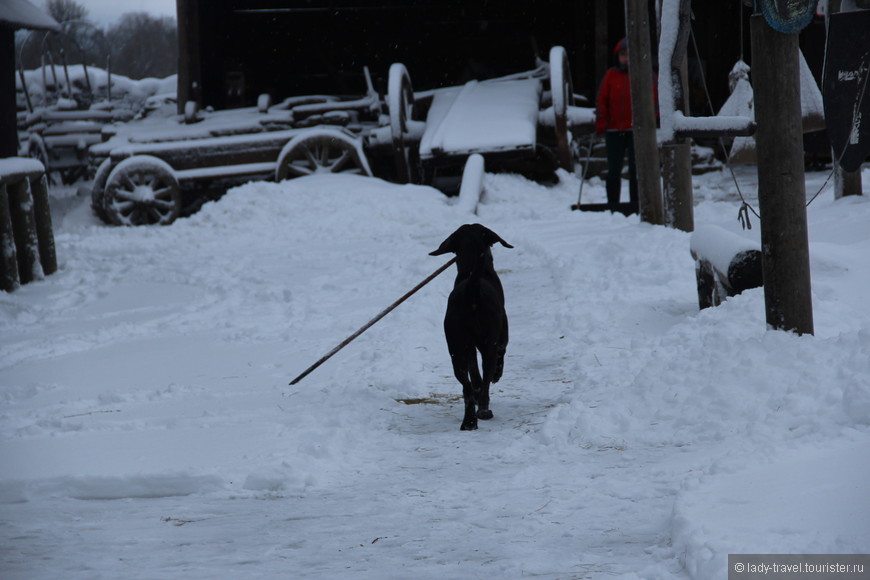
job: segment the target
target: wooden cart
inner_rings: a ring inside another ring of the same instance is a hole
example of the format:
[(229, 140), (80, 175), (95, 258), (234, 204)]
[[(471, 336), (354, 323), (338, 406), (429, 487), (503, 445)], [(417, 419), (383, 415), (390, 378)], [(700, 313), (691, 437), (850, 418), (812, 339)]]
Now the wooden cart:
[[(395, 138), (397, 155), (406, 142), (418, 140), (416, 155), (405, 155), (407, 168), (402, 172), (412, 177), (418, 171), (421, 182), (456, 191), (466, 160), (476, 154), (482, 155), (489, 170), (523, 173), (540, 180), (552, 179), (557, 168), (573, 171), (577, 153), (574, 135), (593, 130), (595, 110), (576, 106), (565, 49), (558, 46), (550, 50), (550, 60), (527, 72), (495, 79), (469, 82), (464, 85), (412, 94), (408, 72), (400, 65), (395, 65), (391, 71), (390, 111), (401, 111), (403, 119), (392, 124), (408, 132), (404, 137)], [(418, 106), (425, 110), (423, 128), (405, 120), (416, 118)]]

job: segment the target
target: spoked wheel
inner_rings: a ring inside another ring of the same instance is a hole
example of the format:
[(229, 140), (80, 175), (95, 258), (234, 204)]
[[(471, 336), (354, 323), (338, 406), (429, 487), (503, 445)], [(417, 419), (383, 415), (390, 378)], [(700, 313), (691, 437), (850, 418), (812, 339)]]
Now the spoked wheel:
[(346, 173), (372, 176), (372, 174), (358, 138), (338, 130), (328, 129), (316, 129), (296, 136), (286, 145), (279, 155), (276, 171), (276, 181), (315, 174)]
[(175, 221), (181, 212), (182, 200), (179, 184), (171, 167), (159, 158), (144, 155), (131, 157), (118, 164), (108, 176), (103, 194), (103, 208), (108, 221), (115, 225), (137, 226), (142, 225), (168, 225)]
[(105, 202), (104, 195), (107, 179), (113, 168), (111, 158), (107, 158), (101, 162), (96, 172), (91, 191), (91, 206), (93, 211), (96, 216), (106, 223), (110, 223), (105, 208)]
[(405, 66), (400, 63), (395, 63), (390, 67), (388, 86), (388, 102), (393, 150), (398, 181), (402, 183), (417, 182), (416, 159), (407, 138), (409, 131), (409, 121), (413, 119), (414, 107), (414, 95), (409, 74)]
[(554, 46), (549, 53), (550, 77), (550, 82), (555, 120), (556, 141), (560, 166), (568, 171), (573, 171), (574, 159), (568, 120), (568, 108), (574, 105), (574, 97), (572, 80), (566, 52), (563, 46)]
[(50, 159), (45, 142), (42, 136), (37, 134), (32, 134), (29, 139), (28, 146), (28, 156), (41, 162), (45, 169), (45, 175), (48, 177), (49, 183), (56, 183), (51, 175)]

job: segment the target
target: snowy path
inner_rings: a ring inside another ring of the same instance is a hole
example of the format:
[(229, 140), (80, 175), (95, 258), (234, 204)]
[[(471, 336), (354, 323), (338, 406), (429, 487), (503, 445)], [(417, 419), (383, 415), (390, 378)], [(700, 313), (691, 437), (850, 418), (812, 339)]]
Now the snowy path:
[[(0, 363), (0, 576), (11, 579), (98, 578), (485, 578), (726, 578), (722, 558), (735, 546), (763, 546), (768, 551), (858, 551), (870, 541), (870, 514), (830, 497), (854, 497), (867, 474), (856, 459), (869, 448), (870, 377), (865, 348), (870, 336), (870, 309), (862, 295), (870, 265), (867, 200), (823, 204), (814, 218), (813, 259), (817, 338), (765, 332), (760, 290), (699, 314), (687, 235), (617, 216), (571, 213), (577, 182), (549, 190), (510, 176), (487, 176), (487, 197), (478, 218), (464, 216), (437, 192), (358, 178), (325, 178), (246, 186), (169, 228), (108, 228), (94, 223), (84, 203), (70, 202), (57, 220), (61, 271), (49, 280), (0, 297), (2, 336)], [(472, 433), (460, 432), (460, 390), (451, 372), (440, 323), (453, 276), (444, 274), (298, 385), (287, 381), (444, 262), (426, 255), (461, 222), (480, 220), (517, 248), (493, 250), (505, 288), (512, 331), (504, 377), (493, 389), (494, 418)], [(777, 492), (787, 508), (792, 493), (835, 516), (829, 521), (791, 523), (785, 534), (751, 499), (754, 487), (740, 481), (747, 464), (756, 467), (811, 449), (820, 455), (833, 448), (841, 460), (832, 476)], [(698, 219), (733, 221), (735, 204), (720, 201), (720, 178), (700, 180)], [(735, 478), (733, 507), (755, 513), (739, 536), (724, 515), (712, 515), (722, 477)], [(592, 184), (589, 194), (603, 196), (601, 184)]]

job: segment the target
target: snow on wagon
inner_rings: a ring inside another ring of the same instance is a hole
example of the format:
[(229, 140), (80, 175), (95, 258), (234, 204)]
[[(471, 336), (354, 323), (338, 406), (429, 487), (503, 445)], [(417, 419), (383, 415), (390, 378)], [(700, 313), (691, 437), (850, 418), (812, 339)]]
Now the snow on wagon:
[(372, 175), (364, 147), (379, 148), (381, 138), (389, 139), (389, 127), (384, 127), (383, 102), (373, 90), (367, 96), (354, 99), (324, 96), (290, 98), (272, 107), (268, 94), (262, 97), (257, 107), (214, 112), (197, 110), (191, 102), (183, 115), (149, 123), (147, 119), (122, 126), (106, 142), (90, 147), (91, 163), (97, 167), (91, 193), (94, 212), (107, 223), (118, 225), (170, 224), (177, 218), (196, 209), (203, 201), (217, 197), (230, 186), (252, 180), (277, 180), (323, 172), (350, 172)]

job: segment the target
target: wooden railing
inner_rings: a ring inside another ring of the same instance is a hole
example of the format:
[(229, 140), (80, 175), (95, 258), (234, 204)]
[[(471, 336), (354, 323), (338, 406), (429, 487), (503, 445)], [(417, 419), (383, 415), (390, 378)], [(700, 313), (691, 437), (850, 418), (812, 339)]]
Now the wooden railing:
[(0, 159), (0, 290), (10, 292), (29, 282), (42, 279), (58, 269), (48, 196), (48, 186), (44, 167), (39, 161), (23, 158)]

